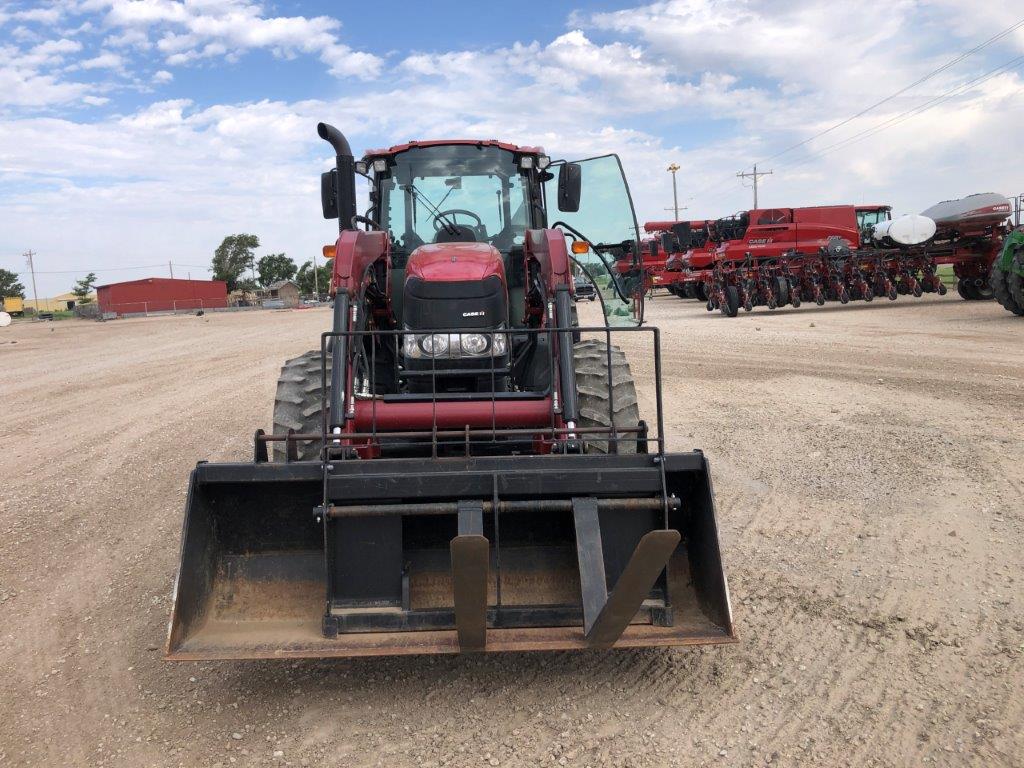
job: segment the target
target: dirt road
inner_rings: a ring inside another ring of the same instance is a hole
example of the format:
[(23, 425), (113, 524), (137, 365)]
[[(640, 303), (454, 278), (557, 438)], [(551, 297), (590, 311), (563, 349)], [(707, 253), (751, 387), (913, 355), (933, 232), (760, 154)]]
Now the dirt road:
[[(261, 765), (412, 766), (939, 765), (1020, 766), (1024, 757), (1024, 325), (994, 304), (930, 298), (860, 306), (753, 313), (732, 321), (666, 296), (650, 303), (648, 316), (664, 330), (667, 430), (673, 448), (703, 447), (712, 460), (724, 549), (741, 644), (713, 649), (314, 662), (169, 664), (161, 660), (188, 472), (197, 460), (245, 459), (254, 428), (267, 425), (280, 361), (312, 347), (330, 319), (323, 310), (13, 326), (0, 332), (0, 618), (0, 765), (200, 766)], [(649, 413), (652, 406), (652, 364), (629, 350)]]

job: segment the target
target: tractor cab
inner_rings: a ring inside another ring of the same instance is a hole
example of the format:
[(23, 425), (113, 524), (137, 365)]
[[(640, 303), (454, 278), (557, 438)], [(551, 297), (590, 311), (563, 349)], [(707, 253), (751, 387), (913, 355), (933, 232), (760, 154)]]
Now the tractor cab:
[[(369, 289), (387, 297), (375, 319), (379, 326), (403, 332), (379, 345), (372, 356), (382, 362), (373, 373), (373, 392), (394, 395), (427, 395), (537, 393), (550, 389), (550, 338), (529, 332), (551, 323), (548, 306), (555, 298), (538, 260), (527, 258), (527, 234), (556, 226), (572, 244), (572, 273), (594, 286), (605, 316), (596, 322), (618, 325), (638, 324), (642, 312), (635, 214), (618, 157), (610, 155), (574, 163), (552, 162), (542, 149), (491, 141), (422, 141), (368, 152), (353, 167), (370, 182), (369, 209), (353, 221), (387, 236), (389, 259), (377, 263)], [(325, 174), (324, 216), (337, 214), (336, 180)], [(564, 285), (574, 295), (576, 283), (570, 279)]]
[[(526, 231), (557, 227), (576, 244), (572, 251), (575, 270), (600, 290), (606, 321), (618, 325), (638, 323), (641, 311), (629, 271), (615, 268), (617, 258), (637, 262), (638, 224), (618, 156), (608, 155), (572, 163), (551, 161), (543, 149), (492, 141), (453, 140), (417, 142), (369, 152), (354, 167), (370, 181), (370, 208), (360, 220), (368, 227), (386, 232), (391, 246), (391, 300), (396, 322), (405, 317), (406, 300), (424, 297), (424, 290), (438, 298), (462, 298), (461, 289), (491, 296), (500, 282), (506, 305), (498, 309), (501, 316), (467, 315), (455, 325), (499, 328), (503, 320), (508, 328), (538, 325), (537, 313), (530, 313), (531, 280), (527, 273), (525, 250)], [(467, 284), (492, 277), (490, 291)], [(425, 282), (449, 284), (434, 291)], [(329, 200), (325, 205), (325, 215), (331, 214)]]
[(874, 205), (872, 206), (857, 206), (856, 211), (857, 227), (859, 234), (861, 243), (870, 243), (872, 234), (876, 226), (892, 219), (890, 206), (882, 206)]

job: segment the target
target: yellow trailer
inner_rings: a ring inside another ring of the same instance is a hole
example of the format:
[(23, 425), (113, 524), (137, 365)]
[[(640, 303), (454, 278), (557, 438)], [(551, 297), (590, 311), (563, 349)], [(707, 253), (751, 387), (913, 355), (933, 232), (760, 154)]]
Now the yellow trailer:
[(24, 300), (20, 297), (4, 297), (2, 300), (2, 310), (7, 313), (13, 316), (20, 316), (24, 314)]

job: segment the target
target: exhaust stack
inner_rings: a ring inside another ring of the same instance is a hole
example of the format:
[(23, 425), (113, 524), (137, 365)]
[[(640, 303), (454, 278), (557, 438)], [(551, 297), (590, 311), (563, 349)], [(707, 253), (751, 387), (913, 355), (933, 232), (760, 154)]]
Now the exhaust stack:
[(355, 162), (350, 145), (346, 137), (334, 126), (322, 122), (317, 125), (318, 136), (330, 144), (335, 151), (336, 161), (336, 177), (335, 186), (339, 223), (339, 231), (354, 228), (353, 217), (357, 215), (355, 184)]

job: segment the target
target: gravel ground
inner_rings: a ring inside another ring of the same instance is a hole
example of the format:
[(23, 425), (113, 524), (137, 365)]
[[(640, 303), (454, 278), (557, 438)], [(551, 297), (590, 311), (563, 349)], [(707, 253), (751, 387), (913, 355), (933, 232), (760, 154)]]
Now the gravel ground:
[[(666, 425), (671, 448), (702, 447), (710, 456), (740, 644), (719, 648), (302, 662), (169, 664), (162, 657), (187, 476), (196, 460), (246, 459), (253, 429), (267, 425), (280, 362), (314, 346), (330, 315), (322, 310), (43, 324), (20, 323), (1, 331), (0, 508), (0, 765), (206, 766), (305, 765), (383, 766), (944, 765), (1024, 765), (1024, 449), (1024, 325), (993, 303), (966, 303), (950, 297), (750, 314), (732, 321), (667, 295), (649, 303), (649, 318), (663, 329)], [(637, 343), (628, 350), (648, 416), (653, 410), (653, 366)]]

